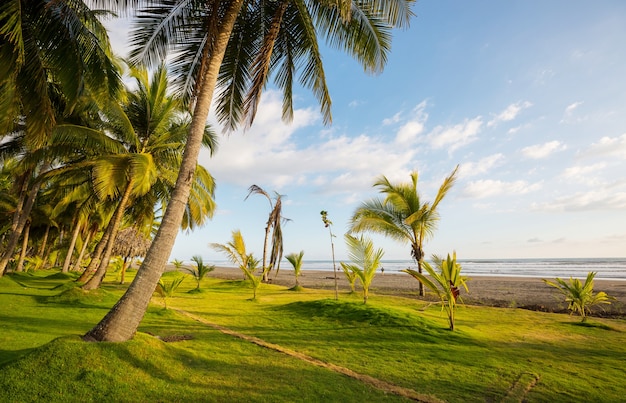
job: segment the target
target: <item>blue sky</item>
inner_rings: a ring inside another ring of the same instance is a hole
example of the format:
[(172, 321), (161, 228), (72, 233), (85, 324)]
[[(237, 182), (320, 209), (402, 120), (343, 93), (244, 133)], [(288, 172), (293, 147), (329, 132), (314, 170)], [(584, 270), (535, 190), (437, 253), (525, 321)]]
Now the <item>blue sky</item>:
[[(426, 243), (426, 254), (456, 252), (459, 258), (626, 257), (626, 45), (626, 1), (461, 1), (421, 0), (413, 8), (416, 15), (408, 29), (396, 32), (386, 71), (376, 76), (366, 75), (354, 61), (334, 50), (324, 50), (324, 64), (333, 101), (333, 125), (324, 127), (314, 99), (304, 88), (295, 93), (295, 119), (289, 126), (280, 122), (281, 98), (270, 86), (265, 93), (253, 128), (221, 137), (217, 156), (201, 155), (200, 160), (216, 178), (218, 209), (213, 220), (200, 230), (179, 236), (170, 258), (187, 259), (198, 253), (208, 261), (225, 259), (207, 246), (210, 242), (227, 243), (232, 230), (241, 229), (249, 249), (260, 257), (269, 205), (265, 198), (254, 195), (244, 202), (250, 184), (284, 195), (283, 215), (292, 220), (284, 226), (285, 253), (305, 250), (305, 259), (330, 259), (330, 238), (320, 219), (320, 210), (327, 210), (334, 225), (336, 257), (347, 258), (343, 237), (350, 217), (361, 201), (378, 196), (371, 183), (381, 174), (395, 181), (408, 181), (411, 170), (420, 172), (419, 188), (424, 200), (431, 200), (444, 177), (460, 164), (459, 180), (440, 206), (441, 220), (434, 238)], [(385, 259), (410, 259), (409, 247), (374, 236), (375, 244), (386, 249)], [(117, 52), (125, 53), (123, 22), (108, 23)]]

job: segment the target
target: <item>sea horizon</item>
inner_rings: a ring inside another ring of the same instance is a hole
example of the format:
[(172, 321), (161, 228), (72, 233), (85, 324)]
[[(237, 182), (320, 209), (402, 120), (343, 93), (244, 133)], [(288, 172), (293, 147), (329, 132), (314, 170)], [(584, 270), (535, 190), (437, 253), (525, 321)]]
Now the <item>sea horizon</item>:
[[(462, 273), (467, 276), (494, 276), (548, 278), (586, 278), (588, 272), (597, 272), (595, 279), (626, 280), (626, 258), (519, 258), (491, 259), (459, 259), (458, 262), (463, 266)], [(390, 259), (381, 261), (381, 269), (384, 269), (384, 273), (401, 273), (401, 270), (408, 268), (416, 268), (416, 262), (406, 259)], [(303, 270), (333, 271), (333, 261), (329, 259), (322, 260), (303, 260)], [(225, 260), (215, 260), (206, 262), (223, 267), (233, 267), (232, 262)], [(280, 270), (292, 270), (290, 263), (283, 259), (280, 266)], [(336, 259), (336, 270), (341, 271), (340, 261), (348, 261)]]

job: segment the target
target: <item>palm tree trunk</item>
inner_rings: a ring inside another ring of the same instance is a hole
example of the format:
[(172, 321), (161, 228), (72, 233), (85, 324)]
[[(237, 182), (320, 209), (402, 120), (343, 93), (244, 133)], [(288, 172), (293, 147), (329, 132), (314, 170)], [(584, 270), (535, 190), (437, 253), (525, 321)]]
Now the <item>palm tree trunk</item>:
[(68, 273), (71, 261), (71, 260), (77, 239), (79, 235), (82, 225), (78, 216), (77, 215), (75, 222), (75, 226), (70, 243), (62, 269), (62, 273)]
[(36, 181), (28, 192), (22, 208), (15, 214), (11, 231), (9, 235), (7, 246), (0, 258), (0, 277), (4, 276), (8, 263), (12, 256), (32, 210), (36, 197), (41, 186), (42, 181)]
[(38, 256), (42, 256), (43, 258), (46, 247), (51, 225), (49, 223), (46, 227), (46, 231), (45, 231), (43, 239), (40, 247), (38, 251)]
[(218, 30), (210, 55), (205, 52), (200, 75), (198, 79), (199, 84), (196, 93), (197, 97), (192, 121), (175, 187), (163, 217), (161, 225), (149, 250), (134, 280), (122, 297), (102, 320), (84, 336), (85, 340), (106, 341), (126, 341), (132, 338), (145, 314), (149, 302), (167, 263), (177, 236), (189, 196), (206, 123), (221, 64), (237, 17), (243, 4), (243, 0), (233, 0), (216, 26)]
[(80, 265), (83, 259), (85, 253), (87, 249), (89, 243), (92, 237), (95, 233), (97, 231), (96, 227), (88, 232), (78, 257), (74, 265), (72, 270), (74, 271), (78, 271), (80, 269)]
[(118, 232), (121, 223), (133, 189), (134, 181), (131, 177), (127, 185), (124, 193), (109, 224), (111, 228), (104, 253), (96, 272), (89, 281), (82, 286), (82, 290), (92, 290), (99, 287), (106, 273), (108, 267), (111, 254)]
[(108, 224), (106, 229), (92, 254), (91, 260), (87, 268), (83, 272), (76, 282), (85, 282), (96, 268), (101, 258), (108, 241), (112, 228)]
[(28, 245), (29, 236), (30, 230), (30, 219), (26, 224), (26, 225), (23, 232), (23, 239), (22, 246), (18, 263), (16, 268), (16, 272), (21, 272), (23, 271), (24, 261), (26, 256), (26, 252)]

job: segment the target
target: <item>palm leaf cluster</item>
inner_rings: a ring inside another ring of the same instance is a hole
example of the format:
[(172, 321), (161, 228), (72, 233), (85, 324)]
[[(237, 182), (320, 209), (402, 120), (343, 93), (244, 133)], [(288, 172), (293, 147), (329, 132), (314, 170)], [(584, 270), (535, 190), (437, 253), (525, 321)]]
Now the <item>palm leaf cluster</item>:
[(406, 269), (402, 271), (412, 276), (425, 285), (436, 294), (442, 305), (442, 309), (447, 313), (450, 330), (454, 330), (455, 324), (455, 313), (461, 287), (468, 291), (466, 282), (468, 278), (461, 275), (462, 266), (456, 261), (456, 252), (451, 256), (448, 254), (445, 260), (433, 255), (433, 260), (438, 270), (437, 272), (428, 262), (424, 262), (423, 266), (427, 272), (428, 276), (411, 269)]
[(547, 284), (558, 289), (561, 294), (565, 297), (565, 300), (568, 304), (568, 308), (572, 313), (576, 313), (582, 317), (581, 321), (586, 323), (587, 316), (591, 311), (592, 307), (604, 304), (610, 304), (613, 298), (602, 291), (594, 293), (594, 279), (597, 273), (595, 272), (589, 272), (583, 284), (580, 279), (574, 278), (570, 278), (569, 282), (559, 278), (552, 281), (544, 279), (543, 281)]
[(384, 252), (382, 249), (375, 249), (372, 240), (366, 237), (361, 236), (357, 238), (347, 233), (344, 238), (348, 248), (348, 255), (351, 263), (340, 262), (344, 272), (351, 272), (360, 280), (363, 289), (364, 303), (367, 303), (369, 292), (369, 288), (374, 277), (380, 265)]

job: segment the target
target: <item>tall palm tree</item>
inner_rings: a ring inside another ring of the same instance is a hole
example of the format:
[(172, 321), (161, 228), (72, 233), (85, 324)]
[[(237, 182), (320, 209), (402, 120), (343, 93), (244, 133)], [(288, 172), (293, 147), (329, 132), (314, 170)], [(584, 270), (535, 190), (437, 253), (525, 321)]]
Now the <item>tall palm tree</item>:
[[(449, 176), (445, 178), (437, 193), (435, 199), (431, 202), (423, 201), (418, 191), (418, 175), (417, 171), (411, 173), (411, 183), (392, 183), (384, 175), (376, 180), (373, 186), (379, 189), (380, 193), (384, 194), (385, 198), (373, 199), (365, 202), (352, 214), (350, 231), (357, 233), (368, 231), (380, 234), (403, 243), (409, 243), (411, 247), (411, 255), (418, 265), (418, 272), (422, 274), (422, 264), (424, 256), (423, 245), (425, 241), (433, 236), (440, 217), (437, 208), (455, 182), (458, 169), (458, 165)], [(424, 296), (423, 284), (419, 282), (419, 295)]]
[[(265, 229), (265, 234), (262, 261), (264, 275), (262, 280), (267, 282), (269, 274), (276, 264), (276, 273), (278, 273), (280, 266), (280, 262), (283, 255), (282, 222), (288, 220), (282, 216), (282, 195), (275, 192), (274, 202), (267, 192), (257, 185), (251, 185), (248, 190), (248, 194), (245, 199), (247, 199), (252, 194), (258, 194), (266, 197), (270, 205), (270, 211), (267, 223)], [(268, 245), (270, 238), (271, 233), (271, 249), (269, 263), (267, 265), (267, 257)]]
[(86, 339), (120, 341), (132, 338), (145, 313), (153, 290), (165, 268), (176, 238), (177, 230), (183, 217), (201, 144), (201, 135), (217, 87), (222, 90), (217, 101), (219, 117), (231, 129), (241, 122), (244, 112), (250, 125), (254, 118), (261, 94), (270, 76), (274, 75), (277, 84), (283, 91), (283, 115), (288, 121), (292, 115), (292, 90), (297, 68), (302, 68), (300, 83), (312, 90), (320, 103), (325, 122), (331, 122), (330, 101), (318, 45), (318, 32), (325, 36), (329, 44), (352, 55), (370, 72), (380, 72), (385, 64), (390, 45), (392, 27), (406, 26), (411, 15), (410, 5), (414, 0), (382, 1), (373, 0), (355, 1), (337, 0), (326, 2), (299, 0), (284, 0), (273, 2), (253, 0), (219, 0), (207, 2), (177, 0), (164, 2), (139, 14), (139, 27), (134, 31), (133, 42), (138, 45), (133, 53), (134, 59), (154, 63), (163, 59), (169, 50), (175, 50), (173, 61), (183, 93), (188, 96), (193, 113), (193, 120), (172, 198), (164, 214), (161, 226), (137, 276), (125, 294), (100, 323), (87, 333)]

